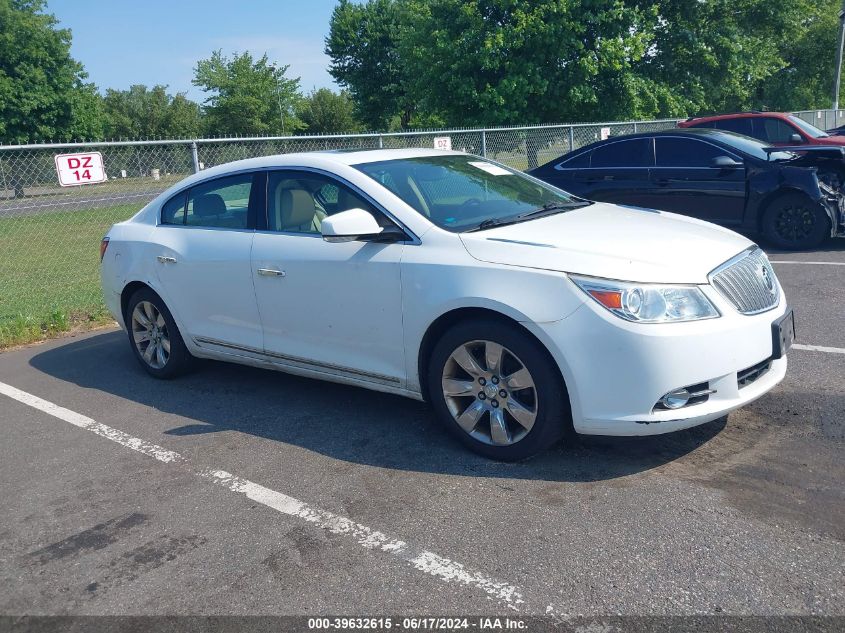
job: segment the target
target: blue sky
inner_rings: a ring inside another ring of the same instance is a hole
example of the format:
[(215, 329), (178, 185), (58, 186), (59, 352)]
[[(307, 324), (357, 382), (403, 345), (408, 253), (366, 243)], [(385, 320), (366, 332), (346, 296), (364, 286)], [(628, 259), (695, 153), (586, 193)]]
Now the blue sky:
[(103, 91), (108, 87), (124, 89), (135, 83), (150, 85), (166, 84), (170, 93), (184, 92), (199, 102), (205, 98), (204, 93), (191, 85), (195, 63), (219, 48), (226, 54), (248, 50), (257, 56), (267, 52), (271, 60), (290, 65), (287, 77), (301, 77), (302, 90), (309, 93), (312, 88), (328, 87), (337, 88), (327, 70), (328, 60), (323, 51), (330, 17), (337, 0), (242, 0), (238, 1), (204, 0), (144, 0), (50, 0), (47, 10), (58, 18), (62, 26), (72, 30), (72, 56), (83, 63), (92, 81)]

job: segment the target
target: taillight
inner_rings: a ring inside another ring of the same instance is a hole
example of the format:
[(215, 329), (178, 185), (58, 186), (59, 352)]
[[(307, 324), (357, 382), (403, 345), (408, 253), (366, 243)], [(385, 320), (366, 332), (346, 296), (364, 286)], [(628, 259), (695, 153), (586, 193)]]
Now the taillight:
[(100, 261), (102, 262), (104, 258), (106, 251), (108, 247), (110, 238), (107, 236), (102, 239), (100, 246)]

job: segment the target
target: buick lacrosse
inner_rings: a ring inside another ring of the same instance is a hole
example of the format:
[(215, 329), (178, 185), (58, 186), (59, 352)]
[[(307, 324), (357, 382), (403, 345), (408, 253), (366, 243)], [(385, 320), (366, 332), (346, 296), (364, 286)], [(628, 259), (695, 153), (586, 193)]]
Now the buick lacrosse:
[(714, 420), (768, 392), (784, 377), (794, 332), (793, 316), (767, 256), (749, 240), (725, 228), (674, 214), (586, 201), (501, 164), (458, 152), (414, 149), (324, 152), (266, 157), (225, 164), (191, 176), (164, 192), (132, 218), (111, 228), (101, 247), (103, 289), (108, 308), (127, 333), (131, 349), (145, 370), (159, 379), (182, 374), (196, 357), (244, 363), (426, 400), (447, 429), (471, 449), (495, 459), (521, 459), (552, 445), (570, 430), (584, 434), (641, 435), (673, 431)]

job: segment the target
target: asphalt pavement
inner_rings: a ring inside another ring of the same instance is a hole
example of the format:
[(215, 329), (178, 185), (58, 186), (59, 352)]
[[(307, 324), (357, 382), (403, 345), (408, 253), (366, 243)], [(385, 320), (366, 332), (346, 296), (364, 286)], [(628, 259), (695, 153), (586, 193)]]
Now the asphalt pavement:
[(501, 464), (470, 454), (440, 430), (425, 404), (392, 396), (245, 367), (206, 361), (191, 375), (169, 382), (154, 381), (135, 363), (123, 332), (107, 329), (0, 354), (0, 384), (17, 397), (0, 396), (0, 614), (422, 614), (691, 615), (845, 615), (845, 240), (811, 253), (773, 253), (771, 257), (796, 313), (799, 347), (790, 352), (787, 379), (767, 396), (722, 420), (682, 432), (648, 438), (580, 438), (521, 464)]

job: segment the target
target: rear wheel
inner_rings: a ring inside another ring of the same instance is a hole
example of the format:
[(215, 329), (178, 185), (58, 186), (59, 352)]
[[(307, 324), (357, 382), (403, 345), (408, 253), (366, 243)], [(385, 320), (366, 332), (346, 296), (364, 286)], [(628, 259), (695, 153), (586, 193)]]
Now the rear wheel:
[(154, 377), (165, 379), (174, 377), (183, 373), (189, 369), (193, 358), (188, 351), (172, 316), (164, 303), (158, 295), (148, 288), (142, 288), (132, 295), (127, 306), (126, 321), (130, 344), (134, 354), (145, 370)]
[(829, 219), (822, 206), (803, 194), (795, 193), (782, 196), (774, 200), (767, 209), (763, 218), (762, 228), (765, 236), (771, 243), (778, 247), (793, 250), (812, 248), (821, 244), (829, 234)]
[(461, 323), (448, 330), (434, 348), (429, 362), (428, 381), (430, 400), (441, 421), (459, 440), (472, 450), (490, 458), (506, 461), (524, 459), (550, 447), (562, 437), (569, 424), (568, 398), (555, 365), (541, 345), (528, 334), (511, 325), (492, 320)]

